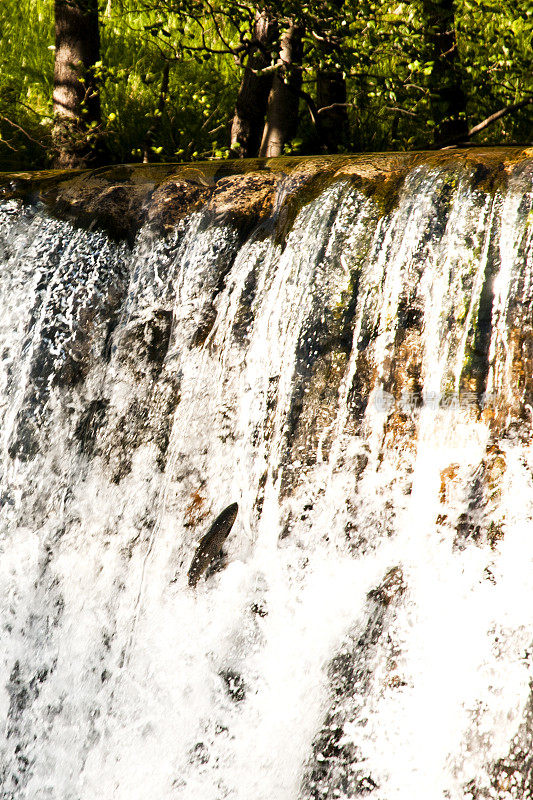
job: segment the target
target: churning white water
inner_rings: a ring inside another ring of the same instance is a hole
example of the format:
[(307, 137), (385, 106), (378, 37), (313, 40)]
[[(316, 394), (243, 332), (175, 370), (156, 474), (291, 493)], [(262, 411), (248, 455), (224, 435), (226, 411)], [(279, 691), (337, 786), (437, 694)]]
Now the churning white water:
[[(416, 168), (408, 176), (392, 211), (385, 210), (345, 180), (333, 184), (301, 209), (285, 240), (264, 223), (244, 239), (230, 223), (214, 222), (207, 210), (194, 212), (166, 238), (142, 229), (132, 249), (11, 200), (0, 207), (0, 335), (1, 503), (0, 542), (1, 786), (5, 800), (171, 800), (313, 800), (367, 796), (380, 800), (423, 800), (531, 797), (529, 750), (533, 737), (533, 451), (531, 446), (533, 355), (533, 162), (525, 160), (501, 190), (477, 189), (469, 168)], [(214, 569), (192, 589), (186, 575), (196, 547), (215, 517), (234, 501), (239, 514)]]

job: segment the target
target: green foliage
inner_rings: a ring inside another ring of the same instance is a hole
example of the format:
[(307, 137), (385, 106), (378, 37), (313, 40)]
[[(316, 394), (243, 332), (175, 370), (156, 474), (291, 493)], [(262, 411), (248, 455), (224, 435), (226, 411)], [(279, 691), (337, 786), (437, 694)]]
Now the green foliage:
[[(171, 14), (166, 17), (164, 32), (151, 12), (131, 13), (123, 4), (121, 13), (103, 15), (101, 24), (102, 56), (99, 74), (103, 84), (102, 109), (107, 142), (112, 158), (120, 162), (143, 160), (146, 154), (150, 161), (169, 160), (190, 160), (223, 155), (218, 143), (227, 139), (227, 126), (238, 83), (238, 76), (228, 71), (223, 60), (217, 56), (207, 59), (197, 59), (192, 54), (175, 50), (173, 46), (184, 34), (183, 22), (179, 16)], [(166, 62), (169, 66), (169, 86), (161, 103), (162, 75)], [(161, 44), (156, 32), (165, 38)]]
[(51, 108), (53, 65), (53, 50), (48, 46), (53, 45), (53, 6), (49, 0), (3, 0), (0, 4), (0, 166), (5, 169), (43, 163), (50, 143)]
[[(475, 124), (501, 108), (520, 101), (533, 94), (533, 72), (532, 63), (533, 41), (533, 6), (520, 0), (463, 0), (457, 22), (465, 77), (465, 88), (469, 101), (469, 114), (471, 123)], [(533, 111), (531, 106), (519, 114), (507, 116), (483, 133), (482, 140), (488, 142), (515, 141), (533, 141)]]
[[(96, 68), (102, 90), (102, 134), (111, 160), (119, 162), (146, 160), (193, 160), (197, 158), (224, 158), (230, 155), (230, 124), (237, 93), (253, 36), (255, 14), (263, 6), (235, 0), (102, 0), (100, 9), (101, 59)], [(285, 148), (288, 153), (310, 153), (320, 146), (312, 116), (318, 70), (335, 70), (346, 76), (350, 130), (345, 149), (355, 151), (425, 148), (431, 144), (433, 125), (430, 102), (430, 80), (433, 66), (424, 16), (423, 0), (345, 0), (272, 0), (267, 9), (278, 20), (279, 34), (290, 20), (303, 28), (304, 54), (301, 66), (303, 93), (309, 101), (300, 100), (300, 127), (297, 135)], [(44, 167), (52, 162), (53, 0), (0, 0), (0, 168)], [(460, 69), (467, 98), (469, 125), (473, 126), (498, 110), (533, 95), (531, 56), (533, 36), (533, 9), (521, 0), (457, 0), (455, 17)], [(476, 136), (475, 143), (504, 143), (532, 141), (533, 106), (506, 116)], [(270, 69), (275, 69), (279, 51), (273, 43)], [(164, 85), (165, 64), (168, 68), (168, 86)]]

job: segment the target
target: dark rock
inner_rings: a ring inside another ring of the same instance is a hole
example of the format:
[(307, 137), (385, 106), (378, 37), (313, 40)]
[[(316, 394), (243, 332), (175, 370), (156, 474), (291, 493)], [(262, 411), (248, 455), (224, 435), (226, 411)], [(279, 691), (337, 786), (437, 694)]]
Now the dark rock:
[(228, 694), (234, 702), (240, 702), (245, 699), (246, 693), (246, 688), (241, 675), (234, 670), (228, 669), (230, 670), (225, 670), (219, 673), (224, 682)]
[(98, 399), (90, 402), (89, 405), (82, 414), (75, 429), (74, 435), (80, 442), (82, 451), (89, 456), (93, 454), (95, 447), (95, 441), (99, 430), (103, 425), (106, 415), (109, 401), (105, 399)]
[[(313, 743), (311, 756), (308, 762), (302, 785), (301, 796), (308, 800), (332, 800), (337, 796), (360, 797), (370, 793), (377, 787), (377, 783), (369, 773), (364, 754), (346, 733), (347, 727), (364, 727), (366, 720), (364, 716), (365, 699), (369, 692), (376, 663), (386, 655), (390, 672), (396, 668), (394, 644), (386, 634), (393, 607), (405, 590), (401, 567), (393, 567), (386, 575), (378, 587), (368, 593), (367, 623), (360, 635), (353, 631), (327, 666), (330, 691), (330, 706), (320, 730)], [(394, 673), (389, 681), (389, 687), (398, 688), (405, 683)]]

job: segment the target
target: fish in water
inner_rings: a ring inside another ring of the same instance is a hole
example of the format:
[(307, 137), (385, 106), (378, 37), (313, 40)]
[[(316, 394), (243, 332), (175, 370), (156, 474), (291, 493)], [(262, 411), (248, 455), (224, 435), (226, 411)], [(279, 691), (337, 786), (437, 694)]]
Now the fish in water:
[(200, 578), (220, 552), (224, 542), (229, 534), (236, 518), (238, 511), (238, 503), (233, 503), (225, 508), (212, 524), (206, 534), (201, 540), (192, 560), (188, 573), (188, 582), (190, 586), (195, 587)]

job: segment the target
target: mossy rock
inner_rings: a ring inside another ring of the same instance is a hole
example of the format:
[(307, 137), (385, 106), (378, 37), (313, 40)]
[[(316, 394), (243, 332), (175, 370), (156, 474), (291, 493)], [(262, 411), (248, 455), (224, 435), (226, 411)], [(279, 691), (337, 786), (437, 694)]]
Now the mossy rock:
[[(277, 212), (277, 236), (283, 239), (301, 207), (315, 198), (331, 183), (340, 180), (351, 182), (369, 197), (373, 197), (382, 214), (389, 213), (395, 206), (406, 175), (415, 167), (442, 168), (464, 166), (472, 172), (473, 187), (494, 193), (524, 160), (533, 156), (533, 148), (496, 148), (471, 148), (429, 152), (318, 156), (197, 162), (192, 164), (128, 165), (106, 167), (93, 170), (72, 170), (0, 173), (0, 198), (17, 198), (26, 203), (43, 202), (52, 216), (70, 221), (78, 227), (104, 229), (114, 238), (132, 241), (145, 221), (164, 233), (186, 215), (203, 204), (210, 204), (215, 220), (229, 220), (245, 230)], [(276, 196), (282, 200), (279, 209), (274, 206)]]

